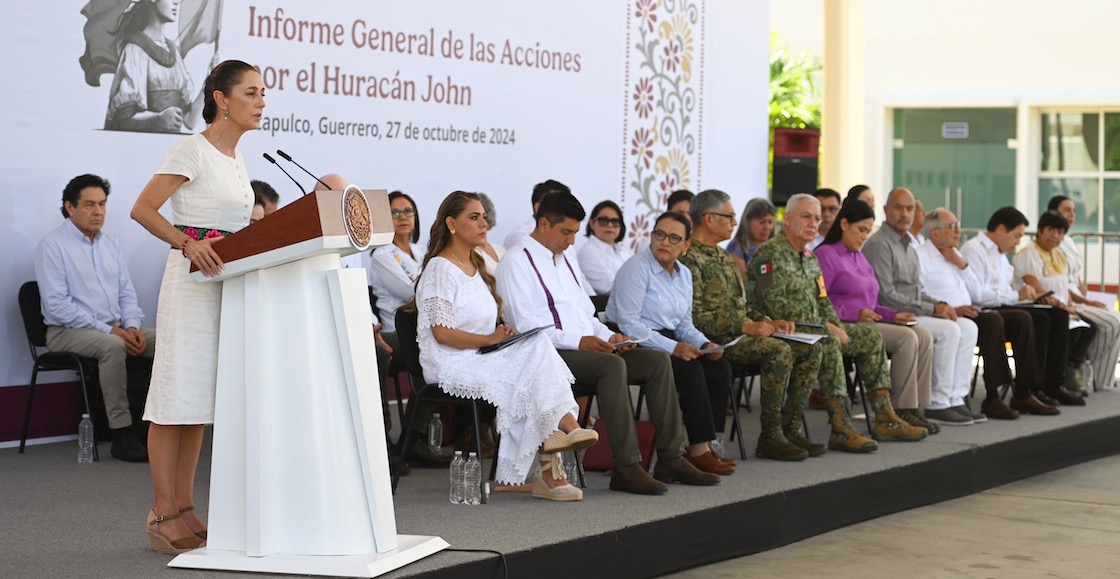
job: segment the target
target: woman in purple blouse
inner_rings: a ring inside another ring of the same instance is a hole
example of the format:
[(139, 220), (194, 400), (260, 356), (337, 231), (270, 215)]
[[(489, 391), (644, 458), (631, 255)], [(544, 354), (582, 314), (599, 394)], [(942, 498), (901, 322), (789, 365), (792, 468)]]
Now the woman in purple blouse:
[(876, 303), (880, 288), (871, 265), (860, 251), (873, 229), (875, 215), (872, 207), (857, 199), (847, 199), (841, 208), (831, 228), (815, 252), (822, 269), (825, 287), (839, 318), (846, 322), (871, 324), (882, 334), (887, 351), (891, 356), (892, 401), (900, 417), (915, 426), (927, 428), (932, 435), (940, 429), (923, 417), (921, 408), (930, 402), (931, 374), (933, 344), (932, 335), (927, 329), (914, 325), (914, 315), (893, 310)]

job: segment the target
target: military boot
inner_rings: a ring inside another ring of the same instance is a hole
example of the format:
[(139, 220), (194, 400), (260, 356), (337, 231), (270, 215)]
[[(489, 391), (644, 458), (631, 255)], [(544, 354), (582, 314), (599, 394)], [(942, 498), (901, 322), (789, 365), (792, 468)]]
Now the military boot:
[(825, 401), (830, 420), (831, 432), (828, 444), (828, 449), (856, 453), (869, 453), (877, 450), (877, 443), (873, 440), (864, 436), (853, 426), (846, 406), (841, 398), (833, 397), (827, 397)]
[(809, 455), (807, 451), (794, 444), (784, 436), (780, 417), (763, 417), (762, 422), (762, 428), (756, 450), (756, 458), (768, 458), (783, 461), (798, 461), (805, 460)]
[(809, 457), (817, 457), (822, 455), (828, 451), (825, 445), (812, 442), (807, 433), (803, 429), (804, 407), (792, 408), (788, 405), (783, 409), (782, 418), (782, 431), (788, 441), (807, 452)]
[(927, 429), (912, 425), (896, 415), (890, 400), (890, 389), (879, 389), (871, 392), (870, 398), (875, 415), (875, 422), (873, 426), (873, 434), (876, 439), (882, 441), (918, 441), (926, 438), (928, 434)]

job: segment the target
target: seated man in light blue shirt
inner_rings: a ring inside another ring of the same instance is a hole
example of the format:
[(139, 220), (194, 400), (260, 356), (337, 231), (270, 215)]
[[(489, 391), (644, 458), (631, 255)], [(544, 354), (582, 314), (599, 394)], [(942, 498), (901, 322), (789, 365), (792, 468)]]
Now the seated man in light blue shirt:
[(63, 224), (46, 235), (40, 243), (35, 253), (35, 272), (40, 291), (42, 312), (48, 327), (46, 343), (49, 350), (71, 352), (98, 360), (99, 379), (112, 436), (111, 455), (121, 460), (133, 462), (147, 462), (147, 453), (133, 429), (127, 393), (126, 359), (133, 356), (154, 357), (155, 330), (140, 327), (144, 316), (138, 305), (135, 292), (118, 242), (101, 231), (105, 219), (110, 183), (95, 175), (86, 174), (72, 179), (63, 191)]

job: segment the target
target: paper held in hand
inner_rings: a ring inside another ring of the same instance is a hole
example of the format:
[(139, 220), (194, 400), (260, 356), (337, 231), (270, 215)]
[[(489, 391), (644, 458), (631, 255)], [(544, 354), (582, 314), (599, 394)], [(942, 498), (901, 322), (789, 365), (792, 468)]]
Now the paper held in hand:
[(620, 342), (613, 344), (613, 348), (616, 350), (639, 344), (650, 339), (648, 337), (640, 339), (631, 339)]
[(722, 345), (719, 345), (708, 348), (702, 349), (700, 351), (701, 354), (708, 354), (718, 352), (730, 347), (734, 345), (740, 341), (743, 337), (741, 334), (740, 336)]
[(812, 334), (797, 332), (791, 333), (774, 333), (772, 337), (805, 344), (811, 345), (828, 336), (820, 334)]

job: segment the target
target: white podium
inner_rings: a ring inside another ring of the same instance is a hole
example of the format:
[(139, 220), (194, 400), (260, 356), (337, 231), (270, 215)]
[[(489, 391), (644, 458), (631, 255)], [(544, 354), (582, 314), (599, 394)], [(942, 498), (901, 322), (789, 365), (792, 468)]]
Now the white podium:
[(316, 192), (214, 245), (226, 265), (218, 278), (194, 277), (203, 282), (223, 281), (223, 291), (207, 547), (179, 555), (169, 563), (170, 567), (373, 578), (449, 547), (438, 537), (397, 535), (368, 297), (364, 270), (342, 269), (339, 256), (392, 241), (392, 230), (385, 191), (364, 191), (371, 218), (357, 248), (343, 218), (343, 199), (361, 191), (351, 186), (346, 192)]

